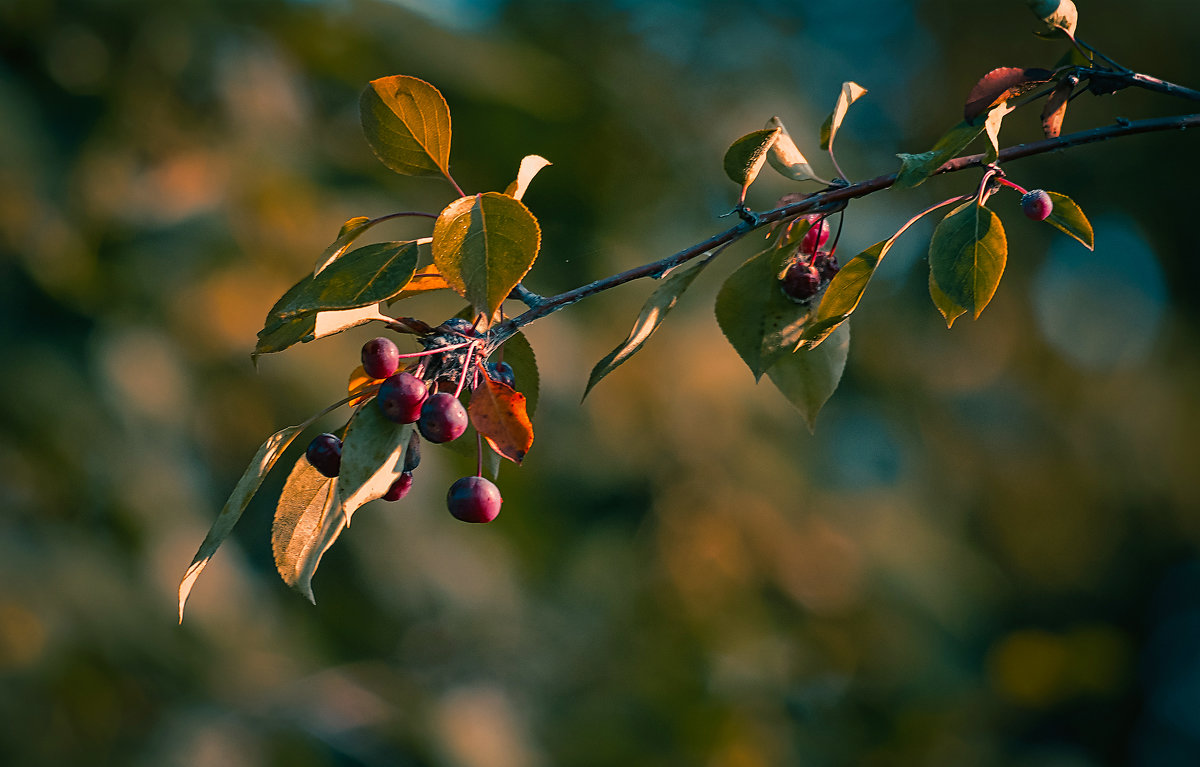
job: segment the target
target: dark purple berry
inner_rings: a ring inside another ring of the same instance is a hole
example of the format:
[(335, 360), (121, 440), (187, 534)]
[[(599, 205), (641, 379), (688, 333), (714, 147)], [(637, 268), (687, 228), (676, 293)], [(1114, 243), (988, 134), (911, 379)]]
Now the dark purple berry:
[(483, 523), (492, 521), (499, 514), (503, 500), (496, 485), (490, 481), (480, 476), (469, 476), (457, 480), (450, 488), (447, 495), (448, 509), (454, 517), (464, 522)]
[(836, 257), (832, 252), (818, 252), (813, 259), (813, 264), (822, 280), (827, 281), (831, 280), (838, 272), (840, 267)]
[(340, 468), (342, 445), (342, 440), (330, 433), (323, 433), (314, 438), (310, 443), (306, 451), (306, 457), (308, 461), (318, 472), (327, 477), (335, 477), (339, 474)]
[(800, 252), (807, 255), (814, 253), (826, 244), (830, 235), (830, 226), (827, 218), (823, 216), (814, 221), (802, 239), (800, 247)]
[(515, 388), (515, 372), (509, 363), (503, 361), (496, 363), (488, 363), (486, 367), (489, 377), (493, 380), (505, 384), (511, 388)]
[(1023, 195), (1021, 199), (1022, 212), (1029, 218), (1036, 221), (1042, 221), (1049, 217), (1053, 210), (1053, 203), (1048, 193), (1040, 189), (1034, 189)]
[(396, 344), (390, 339), (383, 337), (379, 337), (369, 341), (362, 347), (361, 354), (362, 363), (365, 373), (372, 378), (379, 379), (388, 378), (397, 372), (400, 362), (400, 353)]
[(420, 418), (422, 404), (427, 400), (428, 390), (426, 384), (414, 375), (406, 372), (400, 372), (389, 377), (381, 384), (376, 400), (381, 411), (388, 419), (398, 423), (414, 423)]
[(403, 472), (411, 472), (419, 466), (421, 460), (420, 443), (420, 437), (417, 431), (413, 430), (407, 448), (404, 455)]
[(397, 478), (382, 497), (385, 501), (397, 501), (403, 498), (410, 490), (413, 482), (413, 476), (410, 471), (405, 471)]
[(417, 423), (421, 436), (433, 443), (444, 443), (456, 439), (464, 433), (469, 421), (467, 412), (461, 403), (452, 393), (442, 392), (429, 397), (421, 407), (420, 417)]
[(473, 323), (468, 320), (457, 317), (453, 317), (443, 322), (439, 328), (446, 331), (463, 335), (470, 337), (476, 337), (478, 334), (475, 329)]
[(821, 284), (821, 277), (816, 268), (804, 260), (796, 259), (786, 270), (780, 281), (782, 290), (787, 297), (794, 301), (802, 303), (811, 299), (817, 292)]

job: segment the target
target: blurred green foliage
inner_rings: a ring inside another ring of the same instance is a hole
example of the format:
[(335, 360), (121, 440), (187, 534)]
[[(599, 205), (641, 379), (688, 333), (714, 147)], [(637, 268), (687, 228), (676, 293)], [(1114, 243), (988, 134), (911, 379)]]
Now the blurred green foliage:
[[(654, 286), (635, 283), (528, 328), (543, 374), (536, 443), (524, 467), (503, 469), (504, 513), (489, 527), (462, 526), (444, 513), (443, 493), (466, 463), (432, 448), (408, 499), (366, 507), (320, 568), (316, 609), (278, 582), (268, 545), (274, 476), (196, 588), (185, 625), (175, 626), (174, 589), (196, 546), (259, 442), (341, 395), (367, 329), (248, 362), (265, 310), (305, 271), (351, 216), (443, 207), (452, 196), (438, 181), (395, 177), (373, 159), (357, 123), (358, 92), (375, 76), (410, 73), (441, 88), (455, 117), (454, 175), (467, 190), (502, 189), (529, 152), (552, 159), (525, 197), (544, 227), (543, 253), (528, 284), (546, 294), (670, 253), (711, 234), (736, 197), (719, 164), (729, 142), (779, 113), (820, 172), (819, 127), (846, 79), (870, 88), (838, 134), (841, 166), (859, 178), (896, 169), (895, 153), (921, 151), (958, 120), (969, 87), (994, 66), (1048, 66), (1062, 46), (1036, 39), (1024, 3), (757, 2), (375, 2), (11, 0), (0, 5), (0, 668), (0, 755), (11, 765), (825, 765), (1191, 765), (1200, 761), (1200, 451), (1200, 362), (1190, 134), (1143, 136), (1013, 164), (1012, 179), (1071, 195), (1098, 225), (1095, 256), (995, 199), (1010, 236), (1009, 270), (985, 315), (947, 331), (925, 292), (929, 222), (898, 242), (857, 311), (847, 376), (811, 434), (774, 388), (754, 381), (717, 330), (708, 296), (753, 248), (732, 252), (700, 278), (647, 348), (577, 405), (590, 366), (620, 340)], [(1125, 65), (1195, 87), (1200, 84), (1199, 16), (1192, 2), (1172, 0), (1133, 15), (1127, 2), (1081, 0), (1079, 34)], [(917, 210), (975, 183), (964, 174), (854, 203), (839, 248), (848, 255), (887, 236)], [(1073, 102), (1064, 130), (1188, 110), (1188, 103), (1134, 92)], [(419, 297), (410, 310), (435, 322), (458, 310), (456, 302)], [(1006, 119), (1004, 144), (1036, 137), (1034, 115)], [(764, 208), (788, 185), (762, 179), (748, 201)], [(398, 222), (387, 238), (415, 235)]]

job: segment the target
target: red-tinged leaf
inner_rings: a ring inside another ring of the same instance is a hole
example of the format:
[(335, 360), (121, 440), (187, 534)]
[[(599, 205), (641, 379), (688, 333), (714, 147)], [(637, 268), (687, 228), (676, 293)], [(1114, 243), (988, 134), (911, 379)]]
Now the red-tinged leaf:
[(1070, 96), (1075, 84), (1071, 78), (1064, 78), (1057, 86), (1046, 101), (1041, 117), (1041, 122), (1044, 134), (1048, 138), (1057, 138), (1061, 133), (1061, 129)]
[(1050, 71), (1038, 68), (1003, 67), (992, 70), (977, 82), (968, 96), (964, 109), (964, 117), (968, 122), (972, 122), (993, 106), (1022, 94), (1050, 80), (1053, 75)]
[(485, 376), (482, 384), (473, 390), (468, 411), (472, 424), (498, 454), (517, 464), (521, 463), (531, 446), (534, 438), (533, 428), (526, 411), (526, 399), (524, 395), (508, 386)]

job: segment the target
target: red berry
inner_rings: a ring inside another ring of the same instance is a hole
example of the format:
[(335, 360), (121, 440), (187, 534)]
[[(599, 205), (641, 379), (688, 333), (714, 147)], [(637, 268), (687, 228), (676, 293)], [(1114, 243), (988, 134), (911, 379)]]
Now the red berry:
[(817, 292), (821, 283), (821, 277), (816, 268), (804, 260), (798, 259), (791, 263), (780, 280), (781, 288), (786, 296), (794, 301), (802, 303), (811, 299)]
[(814, 221), (802, 239), (800, 247), (800, 252), (807, 255), (814, 253), (826, 244), (830, 236), (830, 226), (827, 217), (821, 217)]
[(1024, 213), (1028, 218), (1037, 221), (1042, 221), (1049, 217), (1053, 210), (1053, 203), (1048, 193), (1040, 189), (1034, 189), (1023, 195), (1021, 199), (1021, 206)]
[(422, 406), (428, 395), (428, 390), (424, 382), (406, 371), (389, 376), (380, 387), (376, 400), (381, 411), (389, 419), (398, 423), (414, 423), (419, 419)]
[(397, 372), (400, 362), (400, 353), (396, 344), (390, 339), (383, 337), (378, 337), (365, 343), (361, 351), (361, 357), (364, 370), (367, 375), (377, 379), (388, 378)]
[(433, 443), (444, 443), (456, 439), (464, 433), (469, 421), (467, 412), (461, 403), (452, 393), (442, 392), (429, 397), (422, 406), (417, 424), (422, 437)]
[(403, 498), (410, 490), (413, 482), (413, 476), (411, 472), (405, 471), (396, 479), (382, 498), (387, 501), (397, 501)]
[(335, 477), (339, 474), (341, 457), (342, 441), (332, 433), (323, 433), (314, 438), (310, 443), (306, 451), (306, 457), (309, 462), (318, 472), (327, 477)]
[(499, 514), (503, 500), (496, 485), (483, 477), (469, 476), (457, 480), (450, 488), (447, 495), (447, 507), (454, 517), (464, 522), (483, 523), (492, 521)]

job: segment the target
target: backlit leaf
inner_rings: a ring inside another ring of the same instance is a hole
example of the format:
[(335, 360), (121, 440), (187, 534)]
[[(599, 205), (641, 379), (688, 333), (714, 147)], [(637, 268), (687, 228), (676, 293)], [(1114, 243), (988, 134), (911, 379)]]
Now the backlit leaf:
[(521, 200), (531, 181), (541, 169), (553, 163), (538, 155), (528, 155), (522, 159), (516, 179), (505, 189), (505, 194), (517, 200)]
[(850, 105), (867, 92), (865, 88), (852, 81), (843, 82), (842, 87), (833, 111), (821, 127), (820, 136), (820, 146), (822, 150), (830, 150)]
[(986, 134), (989, 140), (989, 144), (985, 156), (985, 163), (993, 163), (998, 159), (999, 147), (998, 136), (1003, 118), (1014, 109), (1005, 102), (1002, 102), (989, 111), (984, 124)]
[(717, 295), (715, 307), (716, 318), (724, 334), (757, 379), (781, 357), (793, 351), (799, 342), (803, 329), (813, 310), (813, 305), (796, 303), (783, 294), (778, 278), (790, 254), (789, 250), (770, 247), (751, 258), (728, 278)]
[(1027, 0), (1027, 4), (1030, 8), (1051, 30), (1056, 31), (1060, 30), (1073, 39), (1078, 21), (1078, 12), (1073, 0)]
[(355, 511), (367, 502), (382, 497), (402, 472), (404, 455), (413, 429), (413, 424), (398, 424), (386, 418), (374, 402), (367, 402), (355, 412), (348, 425), (343, 440), (337, 497), (337, 502), (348, 526)]
[(451, 141), (451, 123), (449, 109), (441, 93), (426, 81), (407, 76), (391, 76), (372, 81), (360, 98), (360, 114), (365, 135), (372, 150), (386, 166), (400, 174), (416, 176), (447, 176)]
[(471, 423), (499, 455), (520, 465), (533, 442), (534, 432), (527, 411), (526, 399), (524, 395), (508, 386), (485, 376), (482, 383), (473, 390), (468, 410)]
[(706, 258), (685, 268), (674, 271), (651, 295), (644, 305), (627, 338), (593, 367), (583, 397), (602, 379), (639, 351), (661, 324), (682, 295), (710, 260)]
[[(311, 558), (318, 543), (321, 527), (332, 507), (336, 493), (336, 478), (325, 477), (311, 465), (306, 457), (301, 455), (285, 483), (276, 508), (272, 529), (272, 548), (277, 569), (283, 581), (291, 587), (299, 587), (304, 566)], [(310, 588), (300, 588), (307, 598), (314, 600)]]
[(857, 307), (865, 290), (879, 263), (891, 248), (900, 232), (896, 236), (877, 243), (848, 261), (838, 272), (829, 283), (813, 317), (801, 335), (804, 347), (815, 348), (823, 343), (835, 329), (845, 322)]
[(931, 150), (918, 154), (898, 154), (903, 163), (894, 186), (899, 189), (915, 187), (934, 174), (941, 165), (956, 156), (984, 131), (983, 124), (975, 125), (965, 120), (954, 127), (940, 138)]
[[(348, 384), (348, 393), (351, 397), (362, 392), (362, 396), (356, 397), (349, 402), (350, 407), (357, 407), (374, 395), (374, 391), (368, 391), (371, 387), (379, 385), (383, 379), (376, 379), (367, 375), (363, 366), (359, 365), (350, 373)], [(403, 371), (403, 366), (399, 369)]]
[(501, 193), (490, 192), (458, 199), (443, 210), (435, 224), (432, 243), (434, 264), (447, 283), (475, 307), (477, 311), (492, 317), (513, 288), (529, 270), (537, 257), (540, 244), (540, 230), (536, 218), (520, 201)]
[(801, 349), (781, 358), (767, 370), (767, 376), (804, 417), (810, 430), (814, 428), (816, 418), (820, 410), (838, 386), (847, 361), (850, 335), (848, 322), (835, 329), (826, 342), (814, 349)]
[(1057, 138), (1060, 134), (1070, 96), (1073, 90), (1073, 82), (1065, 77), (1056, 87), (1047, 100), (1041, 116), (1041, 122), (1044, 134), (1048, 138)]
[(450, 287), (434, 266), (431, 265), (417, 271), (407, 285), (397, 294), (388, 301), (389, 306), (410, 297), (437, 290), (450, 290)]
[(806, 181), (811, 180), (826, 184), (830, 183), (818, 176), (799, 149), (778, 117), (774, 116), (767, 123), (767, 129), (775, 129), (779, 131), (777, 138), (770, 146), (767, 155), (767, 160), (772, 168), (787, 178), (798, 181)]
[(318, 273), (335, 260), (343, 255), (349, 247), (358, 237), (377, 223), (379, 221), (364, 217), (357, 217), (348, 220), (343, 224), (335, 241), (326, 248), (318, 259), (314, 274)]
[(1051, 213), (1045, 221), (1078, 241), (1090, 250), (1094, 250), (1094, 232), (1090, 222), (1080, 208), (1070, 197), (1054, 192), (1048, 192), (1054, 207)]
[(1001, 278), (1006, 264), (1007, 246), (1005, 234), (1000, 220), (991, 210), (971, 200), (952, 210), (939, 224), (932, 237), (929, 252), (931, 274), (935, 284), (953, 303), (968, 310), (976, 319), (993, 296)]
[(975, 84), (968, 96), (964, 109), (964, 119), (969, 122), (973, 122), (992, 107), (1016, 97), (1050, 81), (1053, 73), (1045, 69), (1012, 67), (1000, 67), (989, 72)]
[(956, 319), (967, 312), (967, 309), (960, 306), (940, 289), (934, 279), (931, 270), (928, 282), (931, 298), (946, 322), (947, 328), (951, 328)]
[(782, 131), (778, 128), (771, 128), (752, 132), (736, 140), (728, 149), (723, 160), (723, 166), (727, 176), (741, 187), (739, 203), (744, 202), (747, 189), (757, 177), (767, 157), (768, 152)]
[(387, 300), (404, 288), (412, 278), (417, 267), (418, 249), (413, 241), (377, 243), (358, 248), (341, 257), (318, 274), (302, 281), (304, 285), (287, 304), (272, 309), (271, 317), (281, 319), (322, 310), (340, 310), (366, 307)]

